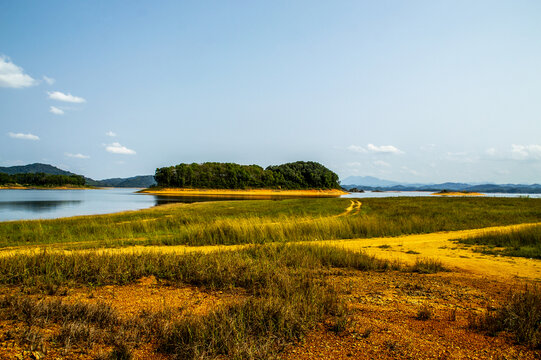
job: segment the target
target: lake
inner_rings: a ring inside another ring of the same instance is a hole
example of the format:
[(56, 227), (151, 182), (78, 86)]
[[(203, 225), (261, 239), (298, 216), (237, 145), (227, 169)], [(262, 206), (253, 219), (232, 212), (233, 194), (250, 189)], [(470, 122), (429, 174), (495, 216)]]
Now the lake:
[[(82, 215), (103, 214), (131, 210), (138, 210), (168, 203), (226, 200), (255, 199), (252, 197), (184, 197), (160, 196), (136, 193), (137, 189), (129, 188), (112, 188), (111, 189), (71, 190), (0, 190), (0, 221), (36, 219), (46, 219)], [(430, 196), (431, 192), (367, 192), (363, 193), (354, 193), (342, 196), (346, 198), (388, 197), (407, 196)], [(487, 194), (487, 196), (510, 197), (527, 196), (540, 198), (541, 194)]]

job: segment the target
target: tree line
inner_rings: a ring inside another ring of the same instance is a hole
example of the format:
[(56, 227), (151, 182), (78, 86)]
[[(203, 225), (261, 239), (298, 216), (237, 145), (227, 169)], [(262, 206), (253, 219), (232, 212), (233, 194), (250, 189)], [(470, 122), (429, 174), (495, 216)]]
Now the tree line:
[(200, 164), (195, 163), (189, 164), (183, 163), (175, 166), (156, 168), (155, 179), (159, 187), (200, 188), (229, 189), (264, 188), (289, 189), (339, 189), (338, 175), (319, 163), (299, 161), (280, 165), (269, 166), (265, 169), (257, 165), (242, 165), (234, 163), (228, 163), (208, 162)]
[(56, 175), (41, 173), (28, 173), (12, 174), (0, 173), (0, 185), (15, 184), (29, 186), (53, 186), (74, 185), (81, 186), (85, 185), (85, 177), (78, 175)]

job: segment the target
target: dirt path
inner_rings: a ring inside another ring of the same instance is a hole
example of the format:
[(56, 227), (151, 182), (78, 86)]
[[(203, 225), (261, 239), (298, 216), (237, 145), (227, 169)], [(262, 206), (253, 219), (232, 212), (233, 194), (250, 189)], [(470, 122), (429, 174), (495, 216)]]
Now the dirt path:
[(311, 243), (336, 246), (348, 249), (359, 250), (381, 258), (394, 259), (405, 262), (411, 263), (420, 258), (435, 258), (440, 260), (445, 266), (485, 275), (508, 278), (522, 278), (532, 280), (541, 281), (541, 260), (509, 257), (481, 254), (452, 240), (483, 234), (487, 232), (496, 231), (508, 231), (541, 224), (536, 222), (533, 224), (526, 224), (444, 232), (440, 232), (425, 234), (406, 235), (395, 237), (386, 237), (359, 239), (337, 240), (328, 240)]
[(355, 215), (359, 213), (361, 209), (362, 204), (361, 201), (355, 200), (351, 200), (350, 203), (350, 205), (346, 208), (344, 212), (338, 215), (335, 216), (337, 217), (351, 215)]

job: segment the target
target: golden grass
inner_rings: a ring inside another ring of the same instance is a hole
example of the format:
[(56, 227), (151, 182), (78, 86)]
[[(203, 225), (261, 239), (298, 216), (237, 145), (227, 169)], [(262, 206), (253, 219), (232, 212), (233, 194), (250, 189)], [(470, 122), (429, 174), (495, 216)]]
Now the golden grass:
[(268, 189), (201, 189), (179, 188), (162, 188), (158, 189), (145, 189), (138, 192), (156, 195), (177, 196), (251, 196), (259, 198), (264, 197), (291, 196), (300, 197), (298, 196), (315, 197), (336, 197), (347, 194), (347, 192), (335, 189), (327, 190), (320, 190), (316, 189), (306, 190), (290, 190)]

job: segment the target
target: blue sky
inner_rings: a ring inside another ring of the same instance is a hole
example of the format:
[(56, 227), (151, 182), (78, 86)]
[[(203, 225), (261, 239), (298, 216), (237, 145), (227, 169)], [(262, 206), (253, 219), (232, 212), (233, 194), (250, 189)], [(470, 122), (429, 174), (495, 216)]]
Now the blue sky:
[(352, 175), (367, 175), (407, 182), (474, 181), (529, 183), (541, 181), (541, 3), (537, 1), (424, 1), (159, 1), (0, 1), (0, 167), (41, 161), (98, 179), (154, 173), (155, 168), (185, 162), (224, 161), (265, 166), (299, 160), (317, 160), (344, 177)]

